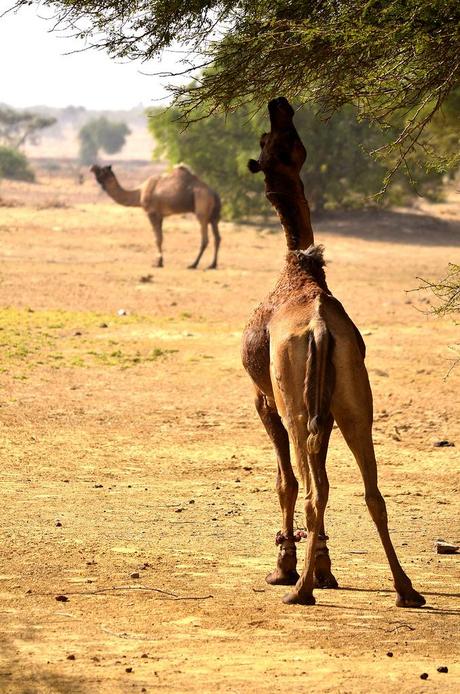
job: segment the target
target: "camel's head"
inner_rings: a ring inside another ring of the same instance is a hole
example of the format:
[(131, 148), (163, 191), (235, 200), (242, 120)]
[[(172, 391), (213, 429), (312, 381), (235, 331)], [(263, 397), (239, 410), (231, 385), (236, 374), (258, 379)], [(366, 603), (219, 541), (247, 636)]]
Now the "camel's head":
[(262, 135), (260, 141), (261, 152), (258, 160), (249, 159), (248, 168), (252, 173), (263, 172), (268, 186), (278, 184), (279, 180), (298, 179), (300, 171), (306, 158), (306, 150), (301, 141), (293, 122), (294, 110), (285, 97), (280, 97), (270, 101), (268, 106), (271, 128), (270, 132)]
[(114, 174), (113, 174), (111, 165), (101, 167), (95, 164), (91, 166), (90, 171), (94, 174), (97, 181), (105, 190), (107, 182), (110, 178), (114, 178)]

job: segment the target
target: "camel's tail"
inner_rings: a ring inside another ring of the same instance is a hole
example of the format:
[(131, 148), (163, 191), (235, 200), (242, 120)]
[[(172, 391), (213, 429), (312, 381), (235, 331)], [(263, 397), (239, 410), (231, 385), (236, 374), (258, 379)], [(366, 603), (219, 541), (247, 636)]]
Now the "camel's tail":
[(218, 223), (220, 219), (221, 209), (222, 206), (220, 197), (218, 193), (214, 192), (214, 206), (211, 215), (210, 219), (211, 223), (216, 224)]
[(333, 338), (323, 321), (318, 320), (310, 332), (308, 338), (308, 351), (304, 394), (308, 415), (308, 428), (307, 449), (310, 454), (318, 453), (321, 447), (325, 423), (330, 412), (330, 408), (335, 379), (335, 371), (332, 359), (334, 344)]

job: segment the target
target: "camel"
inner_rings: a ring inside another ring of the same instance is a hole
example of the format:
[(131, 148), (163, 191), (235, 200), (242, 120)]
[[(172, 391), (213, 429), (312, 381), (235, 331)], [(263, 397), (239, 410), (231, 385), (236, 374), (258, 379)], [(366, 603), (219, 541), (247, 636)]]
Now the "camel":
[(208, 244), (208, 227), (210, 223), (214, 239), (214, 257), (208, 269), (216, 269), (221, 238), (219, 233), (218, 224), (220, 217), (221, 205), (220, 196), (196, 176), (187, 165), (179, 164), (169, 173), (150, 177), (136, 190), (126, 190), (119, 183), (110, 165), (102, 167), (94, 164), (90, 169), (94, 174), (97, 181), (109, 196), (118, 203), (125, 206), (142, 207), (150, 220), (155, 236), (158, 255), (155, 263), (157, 267), (163, 267), (163, 254), (162, 250), (163, 238), (162, 226), (164, 217), (189, 212), (194, 212), (200, 224), (201, 236), (201, 244), (197, 257), (188, 268), (192, 270), (196, 268)]
[[(400, 565), (389, 534), (385, 502), (378, 488), (376, 463), (372, 437), (373, 405), (368, 375), (364, 364), (365, 344), (358, 330), (338, 300), (333, 297), (326, 284), (322, 247), (315, 246), (308, 205), (299, 173), (307, 154), (293, 123), (294, 111), (287, 100), (282, 97), (268, 103), (271, 131), (261, 136), (259, 160), (247, 163), (251, 172), (264, 174), (266, 196), (277, 212), (285, 233), (288, 251), (284, 268), (274, 289), (255, 311), (244, 332), (242, 344), (242, 361), (254, 385), (256, 409), (276, 450), (278, 467), (277, 488), (282, 515), (282, 527), (274, 541), (279, 547), (276, 569), (265, 578), (269, 584), (293, 586), (283, 599), (284, 603), (310, 605), (315, 603), (313, 588), (337, 588), (337, 581), (332, 573), (324, 521), (329, 488), (326, 470), (326, 458), (329, 440), (334, 420), (340, 429), (359, 466), (363, 478), (366, 504), (380, 536), (391, 569), (399, 607), (420, 608), (426, 601), (415, 589)], [(306, 531), (294, 531), (294, 510), (298, 492), (298, 483), (291, 466), (290, 447), (292, 447), (305, 492)], [(297, 574), (296, 541), (306, 536), (305, 562), (301, 574)]]

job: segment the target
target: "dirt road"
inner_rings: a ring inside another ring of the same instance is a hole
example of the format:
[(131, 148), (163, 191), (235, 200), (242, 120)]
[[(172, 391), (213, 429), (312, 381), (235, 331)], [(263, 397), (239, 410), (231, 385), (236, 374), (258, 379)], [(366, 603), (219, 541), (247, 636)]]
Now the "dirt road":
[[(153, 237), (141, 210), (120, 208), (99, 194), (88, 180), (74, 198), (66, 186), (46, 179), (36, 186), (2, 184), (2, 197), (18, 200), (19, 206), (0, 208), (1, 479), (0, 532), (2, 551), (0, 574), (0, 692), (292, 692), (454, 692), (460, 685), (458, 631), (460, 610), (459, 556), (436, 556), (432, 546), (437, 537), (459, 542), (460, 367), (445, 380), (459, 328), (449, 320), (426, 316), (428, 296), (405, 292), (419, 285), (416, 277), (437, 278), (445, 272), (448, 260), (459, 260), (459, 206), (455, 201), (412, 213), (359, 214), (331, 217), (316, 223), (317, 240), (326, 245), (329, 284), (364, 334), (375, 405), (375, 444), (394, 543), (415, 587), (427, 597), (427, 608), (407, 612), (395, 607), (388, 567), (363, 501), (361, 480), (355, 463), (337, 430), (332, 435), (328, 467), (332, 487), (326, 520), (338, 590), (318, 592), (316, 607), (287, 607), (280, 602), (284, 589), (266, 586), (263, 576), (274, 567), (279, 514), (274, 488), (275, 456), (254, 411), (250, 385), (239, 362), (240, 333), (251, 309), (272, 285), (284, 258), (284, 238), (270, 229), (222, 224), (221, 269), (215, 272), (185, 270), (200, 242), (194, 219), (171, 218), (166, 224), (165, 269), (152, 269)], [(456, 447), (435, 448), (433, 442), (446, 439)], [(297, 524), (304, 526), (299, 502)]]

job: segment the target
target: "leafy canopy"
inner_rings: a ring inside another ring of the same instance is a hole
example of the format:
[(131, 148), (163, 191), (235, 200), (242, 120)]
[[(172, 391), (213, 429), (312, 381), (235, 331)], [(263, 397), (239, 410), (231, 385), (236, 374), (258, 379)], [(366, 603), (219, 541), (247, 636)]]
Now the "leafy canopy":
[[(129, 0), (10, 0), (14, 8), (32, 4), (52, 7), (54, 25), (105, 49), (114, 57), (148, 60), (171, 46), (183, 45), (190, 52), (183, 65), (187, 74), (199, 76), (196, 84), (172, 89), (181, 98), (181, 107), (189, 116), (196, 106), (205, 103), (210, 111), (216, 108), (232, 109), (244, 103), (259, 106), (275, 95), (283, 94), (292, 100), (314, 102), (326, 118), (346, 103), (353, 103), (361, 115), (384, 126), (391, 125), (395, 113), (403, 124), (392, 144), (402, 162), (411, 150), (420, 145), (421, 133), (459, 83), (460, 65), (460, 2), (454, 0), (292, 0)], [(193, 69), (210, 65), (214, 67), (200, 76)]]

